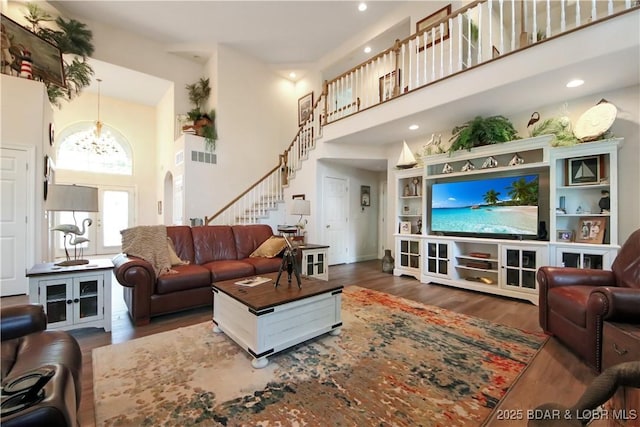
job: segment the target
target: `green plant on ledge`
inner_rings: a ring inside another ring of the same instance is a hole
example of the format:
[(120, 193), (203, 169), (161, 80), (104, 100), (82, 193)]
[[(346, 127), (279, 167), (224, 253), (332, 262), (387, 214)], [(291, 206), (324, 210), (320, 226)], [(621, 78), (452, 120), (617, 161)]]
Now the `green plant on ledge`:
[(216, 114), (215, 109), (210, 110), (208, 114), (203, 111), (203, 107), (210, 95), (211, 91), (210, 82), (209, 78), (202, 77), (195, 83), (186, 85), (190, 102), (194, 105), (194, 108), (187, 113), (188, 118), (193, 121), (193, 125), (183, 126), (183, 130), (193, 129), (196, 135), (205, 137), (206, 149), (210, 151), (214, 151), (218, 137), (216, 126)]
[(464, 149), (470, 150), (475, 147), (494, 144), (519, 139), (519, 137), (511, 122), (503, 116), (498, 115), (485, 118), (478, 116), (462, 125), (455, 127), (452, 131), (453, 135), (449, 141), (453, 141), (448, 151), (450, 154), (456, 151)]
[[(45, 83), (49, 100), (52, 104), (61, 107), (61, 100), (64, 99), (68, 101), (77, 95), (86, 87), (91, 84), (91, 76), (95, 73), (87, 61), (94, 51), (94, 47), (92, 43), (92, 33), (85, 24), (73, 19), (67, 20), (61, 17), (54, 18), (36, 3), (26, 3), (27, 13), (24, 18), (32, 25), (32, 32), (59, 48), (62, 54), (72, 54), (73, 58), (70, 63), (63, 55), (64, 74), (66, 89), (53, 84)], [(41, 22), (50, 22), (54, 21), (58, 29), (41, 26)]]

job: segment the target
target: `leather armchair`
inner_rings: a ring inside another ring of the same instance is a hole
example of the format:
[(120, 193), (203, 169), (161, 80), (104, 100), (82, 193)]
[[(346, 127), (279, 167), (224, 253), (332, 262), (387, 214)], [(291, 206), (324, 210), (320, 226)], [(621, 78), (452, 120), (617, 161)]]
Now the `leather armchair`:
[(612, 265), (612, 271), (557, 267), (540, 267), (537, 276), (539, 284), (539, 319), (542, 330), (556, 337), (579, 356), (596, 372), (601, 372), (602, 350), (602, 334), (604, 320), (626, 323), (640, 323), (640, 230), (636, 230), (623, 245)]
[[(49, 426), (64, 427), (77, 426), (77, 413), (80, 403), (82, 356), (81, 350), (75, 338), (65, 331), (45, 331), (47, 323), (46, 315), (41, 305), (28, 304), (24, 305), (4, 307), (0, 310), (2, 405), (2, 413), (0, 423), (3, 427), (28, 426)], [(54, 374), (44, 386), (44, 394), (37, 403), (16, 405), (11, 403), (22, 402), (20, 392), (9, 393), (14, 385), (21, 384), (20, 379), (28, 377), (35, 378), (34, 372), (42, 369)], [(19, 410), (9, 413), (5, 411), (17, 406)]]

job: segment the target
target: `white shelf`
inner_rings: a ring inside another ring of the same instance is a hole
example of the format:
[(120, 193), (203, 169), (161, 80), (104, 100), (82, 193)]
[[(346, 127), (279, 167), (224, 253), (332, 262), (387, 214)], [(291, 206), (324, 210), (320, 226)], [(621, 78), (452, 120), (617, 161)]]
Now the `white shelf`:
[(457, 255), (456, 258), (460, 259), (464, 259), (476, 261), (496, 262), (498, 262), (498, 259), (493, 258), (489, 258), (475, 257), (467, 255)]
[(491, 273), (498, 273), (498, 270), (494, 269), (484, 269), (472, 267), (470, 267), (462, 265), (456, 265), (455, 268), (466, 270), (482, 272)]
[(488, 173), (496, 173), (508, 171), (538, 170), (548, 168), (549, 164), (546, 162), (540, 162), (536, 163), (525, 164), (514, 166), (500, 166), (492, 168), (478, 168), (465, 172), (458, 172), (434, 174), (429, 175), (429, 179), (438, 178), (445, 178), (464, 176), (471, 176), (481, 174), (485, 175)]

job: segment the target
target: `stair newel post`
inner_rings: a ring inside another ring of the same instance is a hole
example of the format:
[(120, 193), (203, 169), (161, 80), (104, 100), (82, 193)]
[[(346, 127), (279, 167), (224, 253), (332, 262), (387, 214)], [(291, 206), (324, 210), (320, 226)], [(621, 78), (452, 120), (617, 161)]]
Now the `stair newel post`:
[(398, 83), (400, 80), (400, 58), (401, 44), (399, 39), (396, 39), (393, 49), (394, 53), (394, 59), (395, 63), (394, 67), (395, 71), (395, 76), (396, 76), (393, 80), (393, 97), (400, 95), (400, 87)]
[(283, 173), (282, 174), (282, 186), (284, 186), (288, 185), (288, 150), (284, 150), (286, 151), (280, 156), (281, 158), (281, 169)]

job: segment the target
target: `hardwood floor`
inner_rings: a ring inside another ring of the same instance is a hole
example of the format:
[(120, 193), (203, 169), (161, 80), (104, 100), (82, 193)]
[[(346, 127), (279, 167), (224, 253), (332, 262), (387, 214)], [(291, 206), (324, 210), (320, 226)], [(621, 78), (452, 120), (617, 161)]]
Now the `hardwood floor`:
[[(541, 331), (538, 322), (538, 308), (530, 303), (437, 285), (423, 284), (413, 278), (399, 277), (382, 273), (379, 260), (330, 267), (330, 278), (342, 281), (345, 286), (355, 285), (385, 292), (413, 300), (529, 331)], [(488, 424), (490, 426), (526, 426), (526, 412), (543, 403), (552, 402), (569, 406), (575, 403), (594, 376), (590, 369), (561, 344), (552, 338), (547, 343), (501, 402)], [(211, 308), (202, 308), (153, 318), (150, 324), (142, 327), (134, 327), (128, 316), (122, 297), (122, 287), (113, 279), (112, 331), (108, 333), (96, 328), (88, 328), (71, 331), (80, 343), (83, 354), (83, 386), (79, 419), (81, 426), (94, 426), (92, 350), (98, 347), (122, 342), (157, 333), (211, 320)], [(29, 302), (26, 296), (1, 298), (2, 306)], [(512, 410), (514, 414), (522, 414), (522, 421), (498, 419), (503, 410)], [(595, 421), (591, 426), (604, 426), (604, 421)]]

